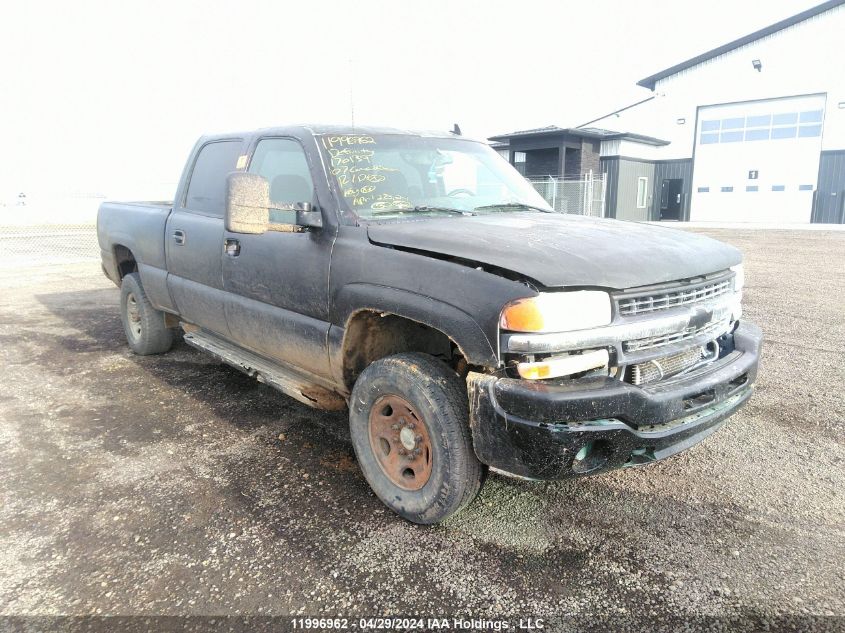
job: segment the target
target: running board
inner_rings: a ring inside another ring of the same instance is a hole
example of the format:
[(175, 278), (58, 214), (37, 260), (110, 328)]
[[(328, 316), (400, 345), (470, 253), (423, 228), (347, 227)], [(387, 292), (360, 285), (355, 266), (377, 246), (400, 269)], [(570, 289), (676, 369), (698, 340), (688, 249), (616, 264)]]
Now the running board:
[(225, 363), (301, 402), (312, 407), (325, 410), (342, 410), (346, 408), (346, 401), (341, 395), (317, 383), (296, 371), (283, 367), (215, 336), (199, 330), (191, 330), (184, 335), (185, 342), (194, 347), (210, 354)]

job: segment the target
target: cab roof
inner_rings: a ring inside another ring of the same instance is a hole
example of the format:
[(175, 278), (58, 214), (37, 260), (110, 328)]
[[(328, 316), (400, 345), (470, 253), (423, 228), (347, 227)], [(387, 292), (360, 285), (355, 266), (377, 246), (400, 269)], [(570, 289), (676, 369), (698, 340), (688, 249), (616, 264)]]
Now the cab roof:
[(329, 134), (358, 135), (402, 135), (432, 138), (454, 138), (485, 143), (485, 141), (469, 137), (458, 135), (452, 132), (435, 130), (414, 130), (388, 127), (368, 126), (358, 126), (335, 124), (293, 124), (295, 125), (260, 128), (255, 130), (207, 135), (202, 138), (207, 139), (232, 138), (245, 138), (255, 136), (273, 135), (288, 136), (299, 138), (310, 136), (319, 136)]

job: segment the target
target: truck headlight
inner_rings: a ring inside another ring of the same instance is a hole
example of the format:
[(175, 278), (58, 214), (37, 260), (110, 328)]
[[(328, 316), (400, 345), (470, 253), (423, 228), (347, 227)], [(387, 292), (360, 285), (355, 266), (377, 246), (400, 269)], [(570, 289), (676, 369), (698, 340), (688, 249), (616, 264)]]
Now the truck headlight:
[(735, 273), (734, 282), (734, 289), (737, 293), (743, 289), (745, 281), (745, 277), (743, 264), (739, 264), (729, 268)]
[(501, 313), (500, 326), (505, 330), (520, 332), (534, 332), (541, 333), (571, 331), (607, 325), (611, 323), (612, 314), (610, 297), (608, 293), (600, 291), (573, 291), (563, 292), (541, 293), (534, 297), (516, 300), (506, 305)]

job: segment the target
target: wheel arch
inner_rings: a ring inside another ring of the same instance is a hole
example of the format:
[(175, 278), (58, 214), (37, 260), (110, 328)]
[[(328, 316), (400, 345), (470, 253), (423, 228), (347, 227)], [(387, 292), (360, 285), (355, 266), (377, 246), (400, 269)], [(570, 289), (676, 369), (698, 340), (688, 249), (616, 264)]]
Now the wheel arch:
[(119, 283), (128, 274), (138, 271), (138, 261), (131, 249), (123, 244), (117, 243), (112, 246), (112, 251)]
[[(370, 363), (386, 356), (404, 352), (423, 352), (444, 360), (460, 373), (468, 366), (494, 368), (499, 364), (496, 351), (481, 327), (472, 316), (453, 306), (429, 297), (425, 297), (407, 291), (363, 284), (355, 284), (341, 293), (336, 304), (342, 307), (337, 321), (345, 324), (330, 340), (335, 349), (331, 350), (334, 374), (349, 391), (362, 370)], [(463, 362), (463, 366), (457, 366), (449, 361)]]

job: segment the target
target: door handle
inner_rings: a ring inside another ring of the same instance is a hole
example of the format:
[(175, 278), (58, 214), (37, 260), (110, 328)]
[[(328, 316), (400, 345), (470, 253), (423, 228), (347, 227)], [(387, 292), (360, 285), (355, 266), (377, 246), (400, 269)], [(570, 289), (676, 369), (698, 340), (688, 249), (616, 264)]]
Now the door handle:
[(186, 240), (185, 232), (182, 230), (176, 230), (173, 232), (173, 236), (174, 242), (178, 245), (184, 245)]
[(225, 254), (231, 257), (235, 257), (239, 256), (240, 252), (240, 244), (239, 240), (229, 238), (225, 240), (224, 246), (224, 250)]

